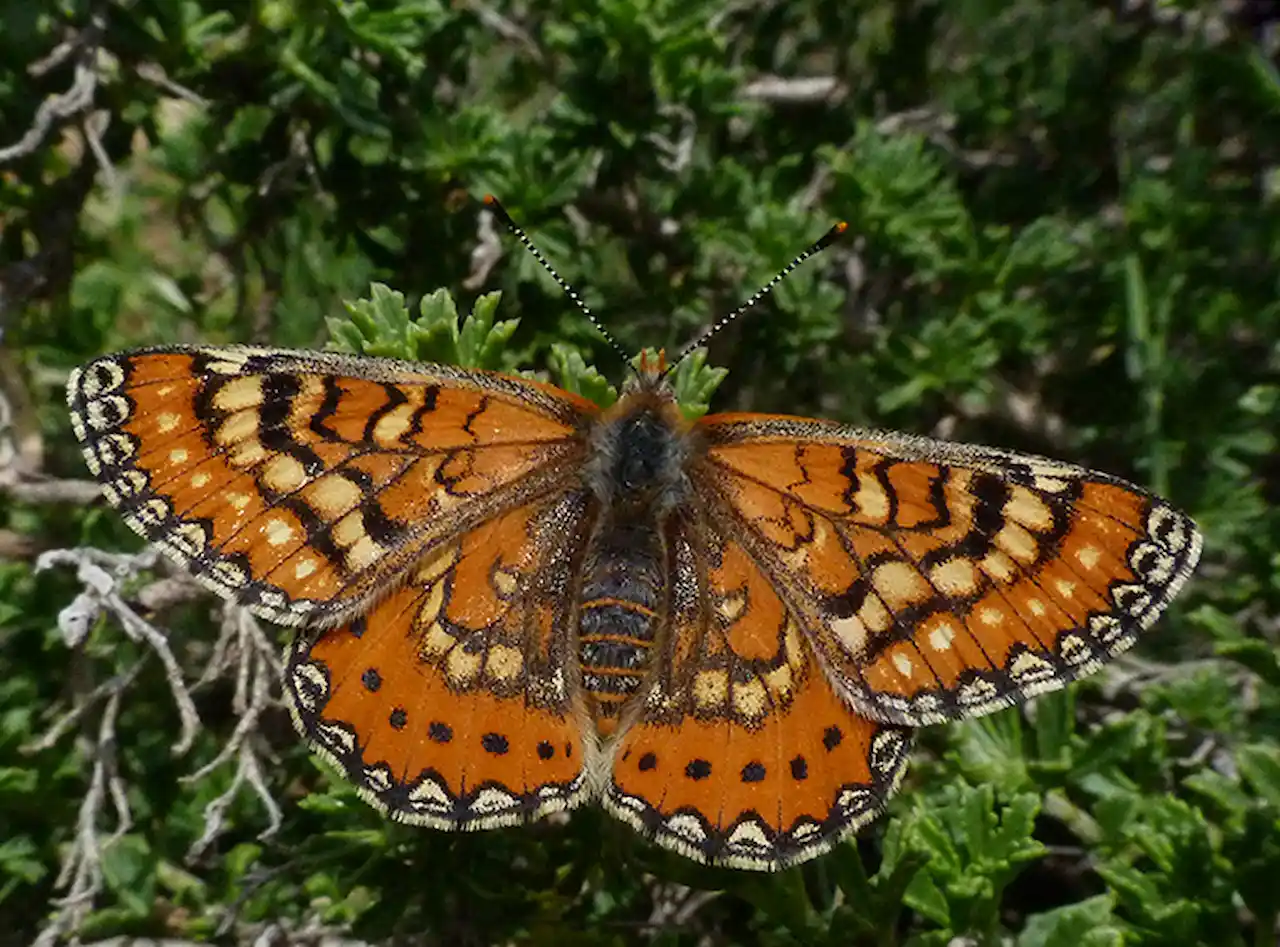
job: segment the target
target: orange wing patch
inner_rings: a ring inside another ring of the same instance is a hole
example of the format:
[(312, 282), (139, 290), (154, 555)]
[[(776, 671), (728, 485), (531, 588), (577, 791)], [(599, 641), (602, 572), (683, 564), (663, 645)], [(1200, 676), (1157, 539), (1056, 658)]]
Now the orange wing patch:
[(574, 684), (564, 671), (572, 657), (566, 619), (571, 604), (553, 593), (572, 568), (586, 507), (582, 495), (566, 494), (547, 502), (520, 507), (433, 551), (411, 572), (406, 585), (376, 606), (366, 617), (314, 637), (300, 631), (286, 663), (285, 688), (296, 724), (309, 743), (342, 769), (370, 803), (397, 820), (447, 829), (473, 829), (525, 822), (581, 803), (589, 794), (584, 772), (596, 751)]
[(409, 567), (431, 545), (573, 477), (584, 451), (578, 428), (597, 409), (584, 399), (538, 383), (500, 375), (322, 353), (292, 353), (270, 349), (175, 347), (102, 357), (74, 372), (67, 387), (73, 425), (90, 468), (133, 528), (186, 566), (208, 587), (277, 623), (334, 625), (360, 612), (382, 586)]
[(662, 845), (703, 862), (732, 867), (774, 870), (807, 860), (829, 849), (838, 840), (875, 817), (895, 790), (905, 768), (911, 741), (907, 730), (866, 719), (855, 712), (833, 691), (788, 607), (740, 544), (719, 539), (707, 529), (693, 528), (676, 543), (673, 622), (650, 687), (615, 743), (612, 779), (603, 800), (610, 811)]
[(981, 715), (1062, 686), (1129, 647), (1166, 607), (1199, 560), (1200, 537), (1191, 520), (1148, 492), (1105, 474), (1026, 455), (878, 432), (859, 432), (816, 420), (735, 415), (706, 417), (699, 425), (711, 446), (694, 474), (696, 490), (723, 528), (743, 531), (743, 542), (756, 550), (762, 566), (794, 601), (805, 631), (834, 682), (859, 710), (886, 722), (920, 725)]

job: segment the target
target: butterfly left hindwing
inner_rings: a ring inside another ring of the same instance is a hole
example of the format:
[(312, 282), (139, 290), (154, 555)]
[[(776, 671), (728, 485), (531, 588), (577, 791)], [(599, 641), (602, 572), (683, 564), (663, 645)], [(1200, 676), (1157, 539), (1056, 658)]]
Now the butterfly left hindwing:
[(437, 545), (407, 576), (404, 585), (355, 622), (317, 635), (300, 630), (287, 661), (284, 687), (298, 727), (312, 745), (333, 760), (371, 803), (397, 820), (446, 829), (475, 829), (522, 822), (581, 803), (589, 794), (585, 773), (596, 752), (575, 682), (565, 671), (573, 661), (568, 621), (573, 568), (580, 556), (586, 511), (582, 492), (566, 491), (516, 507), (452, 541)]

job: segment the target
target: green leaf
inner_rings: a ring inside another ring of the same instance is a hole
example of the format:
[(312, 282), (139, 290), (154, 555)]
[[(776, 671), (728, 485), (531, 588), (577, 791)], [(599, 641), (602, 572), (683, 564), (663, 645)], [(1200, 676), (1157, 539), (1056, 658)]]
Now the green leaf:
[(102, 869), (104, 882), (128, 911), (139, 916), (146, 916), (152, 911), (155, 900), (157, 861), (147, 838), (130, 832), (104, 845), (102, 852)]
[(587, 364), (578, 349), (565, 343), (552, 343), (549, 359), (550, 368), (560, 387), (586, 398), (603, 407), (607, 407), (617, 401), (617, 391), (595, 367)]
[(1113, 917), (1114, 902), (1110, 895), (1100, 895), (1070, 905), (1029, 916), (1022, 932), (1017, 939), (1017, 947), (1119, 947), (1124, 942), (1123, 927)]
[(1280, 748), (1273, 744), (1252, 744), (1241, 747), (1237, 752), (1236, 758), (1242, 777), (1276, 812), (1280, 814)]
[(518, 326), (519, 319), (494, 322), (501, 294), (496, 292), (479, 297), (470, 313), (459, 323), (457, 308), (448, 290), (440, 289), (422, 298), (417, 318), (411, 317), (403, 295), (382, 284), (374, 283), (368, 298), (345, 303), (349, 319), (327, 318), (332, 348), (353, 353), (492, 370), (507, 367), (507, 344)]
[(706, 365), (707, 351), (700, 348), (690, 353), (675, 366), (670, 377), (671, 384), (682, 412), (687, 419), (694, 420), (706, 414), (713, 394), (728, 375), (727, 369), (712, 367)]

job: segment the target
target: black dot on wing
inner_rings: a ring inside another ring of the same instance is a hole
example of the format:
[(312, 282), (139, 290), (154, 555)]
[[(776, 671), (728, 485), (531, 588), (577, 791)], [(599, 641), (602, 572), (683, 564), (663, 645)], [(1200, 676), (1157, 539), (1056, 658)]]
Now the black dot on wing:
[(710, 762), (704, 759), (694, 759), (688, 763), (685, 769), (685, 773), (687, 777), (696, 781), (707, 778), (711, 774), (712, 768)]
[(509, 750), (509, 743), (506, 737), (500, 734), (491, 732), (484, 734), (481, 738), (481, 746), (485, 751), (495, 755), (505, 755)]
[(647, 752), (641, 756), (638, 762), (638, 768), (642, 771), (648, 771), (654, 769), (657, 764), (657, 759), (655, 754), (651, 752)]
[(832, 751), (842, 743), (843, 735), (839, 727), (833, 725), (828, 727), (824, 730), (822, 743), (828, 751)]
[(393, 710), (389, 716), (389, 724), (393, 729), (400, 730), (404, 728), (407, 723), (407, 711), (403, 708), (398, 707)]
[(363, 615), (353, 620), (349, 626), (350, 633), (357, 638), (361, 638), (367, 629), (367, 620)]
[(432, 721), (428, 727), (428, 736), (434, 742), (443, 744), (451, 741), (453, 737), (453, 732), (450, 726), (440, 721)]
[(544, 740), (539, 742), (536, 749), (538, 757), (543, 760), (550, 760), (554, 755), (554, 746), (549, 742)]
[(765, 779), (766, 773), (766, 767), (761, 763), (756, 760), (745, 765), (741, 772), (741, 781), (748, 783), (760, 782)]
[(378, 671), (374, 668), (369, 668), (361, 675), (361, 680), (365, 688), (370, 692), (377, 692), (380, 688), (382, 684), (382, 679)]
[(790, 768), (793, 778), (798, 781), (806, 779), (808, 775), (808, 767), (807, 762), (803, 756), (797, 756), (790, 761)]

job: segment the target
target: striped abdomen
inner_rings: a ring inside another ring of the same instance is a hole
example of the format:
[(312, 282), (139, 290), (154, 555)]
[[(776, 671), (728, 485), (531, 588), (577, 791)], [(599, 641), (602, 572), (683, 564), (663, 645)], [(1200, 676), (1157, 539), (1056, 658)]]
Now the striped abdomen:
[(637, 691), (645, 675), (663, 607), (663, 543), (655, 523), (647, 522), (605, 524), (588, 553), (579, 622), (579, 652), (583, 687), (593, 700), (597, 729), (604, 735), (614, 728), (622, 704)]

